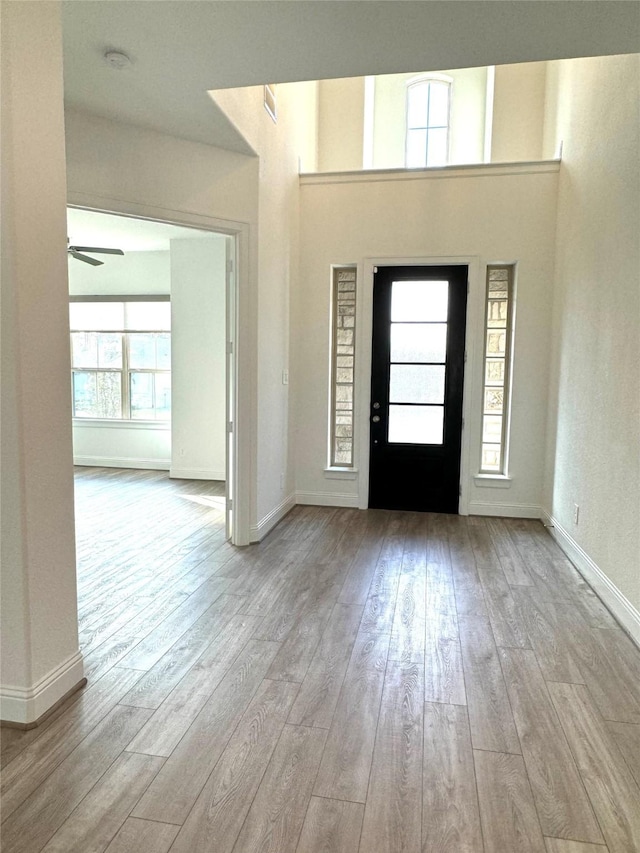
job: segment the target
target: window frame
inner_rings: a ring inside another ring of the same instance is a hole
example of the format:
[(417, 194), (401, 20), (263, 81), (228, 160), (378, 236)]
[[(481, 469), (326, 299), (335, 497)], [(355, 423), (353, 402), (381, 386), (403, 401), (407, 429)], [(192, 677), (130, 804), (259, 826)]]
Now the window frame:
[[(406, 82), (405, 103), (405, 155), (404, 160), (405, 168), (409, 169), (432, 168), (440, 168), (449, 164), (451, 136), (451, 124), (453, 89), (453, 78), (443, 74), (432, 73), (412, 78)], [(427, 104), (426, 125), (414, 128), (409, 128), (409, 103), (412, 89), (422, 85), (429, 85), (433, 83), (446, 86), (448, 91), (446, 132), (446, 162), (435, 166), (428, 166), (429, 131), (437, 129), (442, 129), (442, 125), (432, 126), (428, 124), (429, 117), (428, 113), (429, 109)], [(426, 130), (426, 142), (424, 164), (416, 166), (409, 165), (408, 158), (409, 134), (411, 130)]]
[[(130, 334), (148, 334), (152, 335), (165, 334), (171, 335), (171, 329), (126, 329), (92, 330), (74, 329), (70, 328), (71, 394), (72, 416), (74, 423), (86, 425), (153, 426), (160, 428), (171, 425), (171, 409), (167, 418), (132, 418), (131, 405), (131, 377), (133, 373), (167, 374), (171, 377), (172, 369), (144, 368), (131, 368), (130, 363)], [(121, 417), (87, 416), (76, 414), (74, 384), (73, 376), (78, 373), (119, 373), (121, 378), (120, 389)], [(120, 335), (122, 359), (120, 368), (82, 367), (75, 367), (73, 356), (73, 335), (81, 332)], [(69, 296), (69, 303), (98, 303), (113, 302), (117, 303), (138, 302), (170, 302), (170, 295), (165, 294), (143, 295), (107, 295)], [(155, 399), (155, 382), (154, 384), (154, 401)]]
[[(516, 263), (491, 263), (486, 266), (484, 309), (482, 376), (479, 475), (484, 478), (509, 478), (509, 456), (512, 386), (512, 360), (515, 324)], [(505, 321), (505, 342), (503, 388), (502, 420), (500, 442), (484, 442), (484, 420), (487, 415), (485, 411), (485, 395), (487, 388), (495, 387), (486, 383), (487, 363), (492, 357), (488, 352), (488, 336), (493, 327), (489, 327), (490, 291), (490, 273), (496, 270), (506, 270), (508, 274), (507, 285), (507, 315)], [(486, 444), (496, 444), (500, 450), (500, 463), (497, 469), (483, 466), (483, 451)]]

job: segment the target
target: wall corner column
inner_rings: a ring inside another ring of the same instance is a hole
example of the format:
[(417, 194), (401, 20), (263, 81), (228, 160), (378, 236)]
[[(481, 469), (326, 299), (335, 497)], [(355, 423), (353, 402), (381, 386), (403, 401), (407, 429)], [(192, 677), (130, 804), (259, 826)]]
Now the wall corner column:
[(0, 320), (2, 386), (1, 407), (1, 604), (2, 626), (0, 720), (30, 726), (85, 680), (78, 639), (69, 353), (66, 241), (66, 182), (62, 58), (61, 5), (57, 2), (42, 3), (3, 3), (0, 15), (1, 39), (1, 111), (2, 251)]

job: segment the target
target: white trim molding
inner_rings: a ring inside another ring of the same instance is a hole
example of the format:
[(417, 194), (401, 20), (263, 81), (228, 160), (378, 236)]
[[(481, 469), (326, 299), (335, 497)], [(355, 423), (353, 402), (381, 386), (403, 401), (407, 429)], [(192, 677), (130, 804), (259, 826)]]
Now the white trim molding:
[(86, 456), (82, 455), (78, 456), (74, 456), (74, 466), (106, 467), (157, 470), (169, 470), (170, 464), (169, 459), (147, 458), (116, 457)]
[(510, 488), (512, 483), (512, 478), (506, 475), (488, 474), (478, 474), (474, 476), (474, 485), (480, 488)]
[(392, 169), (375, 169), (352, 171), (316, 173), (304, 173), (299, 176), (300, 185), (334, 184), (391, 181), (415, 181), (488, 177), (498, 177), (514, 175), (552, 173), (560, 171), (560, 159), (553, 159), (544, 161), (531, 161), (507, 163), (487, 163), (411, 169), (400, 168)]
[(171, 422), (165, 421), (125, 420), (87, 418), (74, 418), (72, 419), (73, 428), (97, 428), (147, 430), (162, 431), (171, 431)]
[(332, 492), (306, 492), (296, 491), (296, 504), (307, 505), (352, 508), (358, 508), (359, 504), (358, 495), (352, 494)]
[(514, 518), (540, 519), (542, 511), (540, 506), (531, 504), (509, 503), (487, 503), (471, 501), (468, 506), (468, 514), (484, 516)]
[(7, 685), (0, 686), (0, 720), (7, 723), (14, 723), (24, 726), (35, 723), (62, 699), (85, 683), (83, 657), (79, 650), (60, 665), (52, 670), (29, 689)]
[(251, 525), (250, 530), (250, 542), (253, 543), (259, 542), (292, 510), (296, 503), (295, 496), (293, 493), (286, 497), (283, 501), (266, 515), (255, 525)]
[(640, 647), (640, 613), (603, 571), (559, 523), (544, 510), (540, 516), (549, 533), (599, 597), (635, 643)]
[(170, 478), (193, 480), (201, 480), (226, 481), (226, 473), (223, 471), (211, 469), (187, 468), (180, 468), (170, 467)]
[(324, 476), (326, 479), (357, 480), (358, 476), (358, 468), (346, 468), (328, 467), (324, 469)]

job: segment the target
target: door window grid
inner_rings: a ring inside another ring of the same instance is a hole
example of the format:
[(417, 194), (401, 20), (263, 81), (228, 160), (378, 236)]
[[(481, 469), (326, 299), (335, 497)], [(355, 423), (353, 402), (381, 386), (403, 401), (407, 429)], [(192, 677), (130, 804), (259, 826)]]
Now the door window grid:
[(354, 417), (355, 322), (356, 318), (356, 269), (352, 267), (341, 267), (333, 269), (332, 296), (332, 358), (331, 381), (332, 393), (331, 408), (330, 449), (330, 467), (353, 468), (354, 454), (353, 439)]
[(72, 404), (74, 417), (86, 419), (141, 420), (169, 420), (171, 409), (171, 381), (170, 306), (168, 301), (144, 302), (111, 301), (102, 303), (93, 300), (71, 302), (70, 311), (72, 365)]
[(508, 405), (510, 385), (510, 356), (512, 332), (513, 298), (513, 265), (488, 265), (487, 270), (487, 281), (485, 323), (485, 345), (482, 422), (481, 473), (506, 474), (506, 445), (508, 425)]

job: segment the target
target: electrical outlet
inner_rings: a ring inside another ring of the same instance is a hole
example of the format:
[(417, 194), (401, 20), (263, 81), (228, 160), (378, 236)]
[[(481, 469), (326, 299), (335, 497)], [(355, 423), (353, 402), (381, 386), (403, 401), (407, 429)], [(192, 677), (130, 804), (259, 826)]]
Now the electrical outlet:
[(573, 520), (575, 525), (578, 525), (579, 521), (579, 505), (574, 503)]
[(285, 368), (282, 372), (282, 384), (284, 385), (288, 385), (289, 383), (289, 370)]
[(283, 491), (285, 487), (285, 475), (283, 471), (280, 476), (280, 485), (281, 491)]

